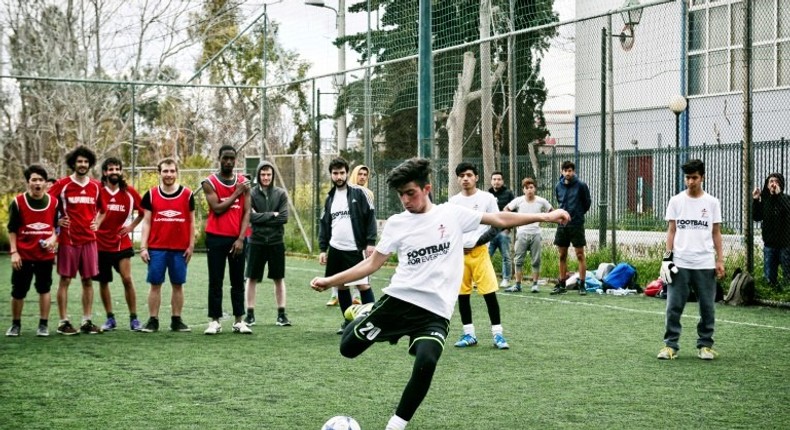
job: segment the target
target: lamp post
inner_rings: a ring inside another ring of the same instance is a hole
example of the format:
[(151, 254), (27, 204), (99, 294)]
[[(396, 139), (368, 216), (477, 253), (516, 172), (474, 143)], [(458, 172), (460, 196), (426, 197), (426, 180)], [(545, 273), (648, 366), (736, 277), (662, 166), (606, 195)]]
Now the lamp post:
[[(305, 4), (311, 6), (326, 8), (335, 12), (336, 18), (337, 38), (341, 38), (345, 36), (345, 0), (338, 0), (338, 8), (336, 9), (326, 5), (323, 0), (305, 0)], [(338, 90), (345, 85), (345, 71), (346, 67), (345, 50), (345, 44), (338, 46), (337, 68), (338, 72), (335, 76), (334, 83)], [(347, 129), (345, 112), (345, 108), (342, 114), (337, 118), (336, 122), (338, 150), (344, 152), (347, 148)]]
[(681, 192), (680, 159), (680, 115), (687, 109), (687, 99), (682, 95), (676, 95), (671, 98), (668, 108), (675, 114), (675, 171), (676, 193)]

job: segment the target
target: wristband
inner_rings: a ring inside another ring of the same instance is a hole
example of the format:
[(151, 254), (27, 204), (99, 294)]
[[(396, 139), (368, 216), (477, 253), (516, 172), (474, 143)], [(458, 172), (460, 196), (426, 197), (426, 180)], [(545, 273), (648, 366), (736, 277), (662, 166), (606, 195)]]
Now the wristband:
[(673, 251), (665, 251), (665, 252), (663, 255), (663, 260), (666, 261), (671, 261), (673, 258)]
[(10, 251), (10, 254), (14, 254), (19, 252), (18, 251)]

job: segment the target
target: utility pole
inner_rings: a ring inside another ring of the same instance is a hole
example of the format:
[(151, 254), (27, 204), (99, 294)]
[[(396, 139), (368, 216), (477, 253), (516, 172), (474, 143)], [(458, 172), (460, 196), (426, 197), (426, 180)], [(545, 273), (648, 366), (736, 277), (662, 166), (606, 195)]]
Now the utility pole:
[(753, 173), (752, 110), (752, 45), (753, 41), (752, 36), (752, 0), (746, 0), (742, 2), (744, 22), (743, 48), (744, 52), (743, 61), (744, 76), (743, 81), (743, 134), (742, 157), (743, 172), (742, 185), (742, 194), (745, 223), (744, 235), (746, 240), (746, 264), (748, 273), (753, 273), (754, 267), (754, 250), (752, 202), (751, 188)]

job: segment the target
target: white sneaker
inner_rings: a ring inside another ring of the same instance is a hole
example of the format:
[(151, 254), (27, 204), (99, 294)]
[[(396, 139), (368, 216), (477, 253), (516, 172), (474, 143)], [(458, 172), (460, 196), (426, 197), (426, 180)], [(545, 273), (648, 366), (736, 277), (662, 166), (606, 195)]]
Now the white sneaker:
[(509, 286), (509, 280), (507, 279), (503, 279), (500, 284), (499, 286), (502, 288), (505, 288)]
[(233, 323), (232, 330), (234, 333), (247, 334), (252, 334), (252, 330), (249, 327), (244, 321)]
[(204, 334), (209, 335), (215, 335), (221, 333), (222, 329), (222, 327), (219, 321), (216, 321), (212, 320), (209, 324), (207, 329), (204, 332)]
[(533, 284), (531, 288), (531, 292), (534, 293), (539, 293), (539, 286), (537, 284)]

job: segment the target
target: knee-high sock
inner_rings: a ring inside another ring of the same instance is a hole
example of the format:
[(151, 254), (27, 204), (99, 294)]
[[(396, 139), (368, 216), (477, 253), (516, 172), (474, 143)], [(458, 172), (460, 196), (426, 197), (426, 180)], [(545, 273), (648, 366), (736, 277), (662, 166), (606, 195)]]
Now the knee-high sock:
[(501, 324), (500, 314), (500, 310), (497, 298), (495, 293), (484, 294), (483, 296), (485, 300), (489, 315), (490, 320), (492, 326)]
[(470, 299), (470, 295), (458, 295), (458, 306), (461, 319), (463, 325), (467, 325), (472, 324), (472, 313)]
[(436, 365), (442, 353), (443, 349), (442, 345), (434, 339), (422, 339), (417, 341), (414, 346), (415, 350), (415, 360), (411, 376), (405, 388), (396, 410), (396, 415), (401, 418), (407, 421), (411, 420), (414, 414), (427, 394), (431, 384)]

